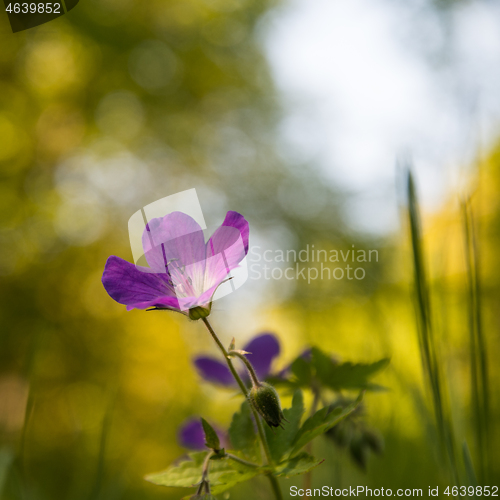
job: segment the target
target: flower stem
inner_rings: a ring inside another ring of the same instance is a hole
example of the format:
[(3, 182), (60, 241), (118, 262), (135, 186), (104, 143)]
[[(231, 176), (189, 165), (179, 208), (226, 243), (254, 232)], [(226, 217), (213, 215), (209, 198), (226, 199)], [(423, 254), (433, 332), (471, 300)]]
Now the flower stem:
[[(248, 401), (248, 392), (246, 387), (241, 378), (234, 367), (234, 366), (228, 352), (218, 337), (207, 318), (201, 318), (212, 337), (221, 351), (232, 374), (245, 397)], [(270, 451), (259, 414), (256, 411), (252, 404), (249, 404), (251, 410), (253, 414), (256, 423), (259, 436), (266, 458), (267, 464), (272, 466), (273, 462)], [(271, 474), (268, 475), (277, 500), (282, 500), (283, 498), (277, 479)]]
[(259, 381), (256, 373), (254, 368), (250, 362), (246, 357), (245, 355), (235, 350), (230, 350), (229, 353), (230, 356), (235, 356), (242, 360), (246, 367), (248, 371), (252, 381), (252, 384), (257, 387), (261, 385)]
[(251, 467), (256, 468), (260, 467), (259, 465), (245, 460), (237, 456), (230, 453), (226, 453), (225, 455), (229, 458), (239, 463), (248, 467)]
[(202, 472), (202, 478), (197, 492), (198, 496), (202, 494), (204, 487), (207, 494), (210, 494), (210, 486), (208, 478), (210, 459), (215, 453), (211, 450), (206, 456), (203, 463)]
[(277, 478), (271, 474), (269, 474), (268, 477), (271, 483), (272, 488), (277, 500), (283, 500), (282, 492), (281, 491)]
[[(313, 402), (310, 411), (310, 418), (316, 413), (317, 409), (321, 396), (321, 392), (316, 382), (312, 386), (313, 398)], [(303, 500), (307, 498), (306, 494), (307, 490), (312, 488), (312, 471), (309, 471), (304, 474), (303, 481), (303, 485), (304, 493)], [(306, 451), (310, 454), (312, 454), (312, 441), (306, 445)]]

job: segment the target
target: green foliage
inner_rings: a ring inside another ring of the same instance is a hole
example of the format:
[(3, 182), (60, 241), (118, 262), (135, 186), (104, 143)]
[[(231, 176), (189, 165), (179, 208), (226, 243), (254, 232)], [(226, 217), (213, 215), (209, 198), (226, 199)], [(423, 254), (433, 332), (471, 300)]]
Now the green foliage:
[(328, 388), (335, 391), (363, 389), (373, 391), (386, 389), (381, 386), (370, 382), (370, 378), (374, 376), (388, 365), (390, 361), (387, 357), (372, 363), (354, 363), (348, 362), (340, 363), (317, 347), (311, 348), (311, 359), (308, 360), (300, 356), (293, 361), (290, 367), (292, 374), (291, 380), (284, 380), (274, 379), (272, 382), (279, 385), (285, 385), (294, 388), (310, 388), (314, 385), (320, 387)]
[(292, 456), (299, 451), (309, 442), (316, 437), (326, 432), (353, 412), (361, 401), (363, 393), (361, 393), (356, 401), (344, 408), (336, 408), (332, 410), (328, 407), (323, 408), (319, 410), (313, 415), (307, 419), (299, 430), (292, 444), (292, 448), (289, 455)]
[(364, 363), (355, 364), (348, 362), (342, 363), (338, 363), (315, 346), (312, 350), (312, 365), (316, 372), (317, 377), (323, 385), (334, 390), (351, 389), (369, 389), (370, 385), (368, 379), (387, 366), (390, 360), (385, 358), (373, 363), (363, 364)]
[(240, 411), (234, 414), (232, 420), (229, 430), (229, 437), (233, 448), (243, 453), (248, 458), (252, 460), (257, 459), (259, 452), (259, 446), (257, 441), (257, 437), (248, 401), (244, 401), (241, 406)]
[(297, 390), (294, 395), (291, 408), (283, 410), (287, 422), (283, 429), (282, 428), (272, 429), (266, 428), (266, 436), (267, 440), (273, 460), (278, 464), (290, 448), (296, 436), (300, 426), (300, 422), (304, 411), (304, 407), (302, 391)]
[(216, 451), (220, 450), (220, 443), (219, 438), (216, 432), (205, 419), (201, 418), (202, 424), (205, 435), (205, 443), (207, 447), (212, 449), (212, 450)]
[(471, 407), (474, 413), (475, 441), (479, 452), (480, 478), (484, 483), (489, 460), (488, 443), (490, 407), (487, 348), (484, 333), (482, 311), (483, 310), (479, 263), (479, 255), (476, 232), (476, 224), (470, 200), (466, 200), (462, 205), (464, 233), (465, 239), (465, 251), (468, 287), (469, 341), (471, 381)]
[(13, 452), (9, 448), (5, 447), (0, 449), (0, 498), (2, 498), (2, 493), (7, 476), (9, 468), (14, 458)]
[(299, 357), (295, 359), (291, 366), (292, 373), (300, 385), (304, 387), (310, 387), (312, 379), (312, 368), (311, 363), (307, 361), (302, 357)]
[(430, 388), (441, 450), (447, 458), (453, 480), (458, 483), (457, 462), (452, 423), (450, 405), (443, 382), (443, 375), (435, 335), (433, 317), (431, 305), (431, 295), (427, 275), (426, 261), (424, 257), (424, 251), (419, 207), (415, 185), (412, 173), (408, 171), (407, 185), (408, 205), (408, 213), (414, 270), (414, 280), (416, 301), (418, 333), (423, 367)]
[(323, 462), (323, 460), (318, 460), (306, 453), (302, 452), (294, 457), (283, 461), (274, 468), (273, 474), (278, 477), (290, 477), (308, 472)]
[[(200, 481), (203, 471), (203, 463), (208, 452), (197, 452), (189, 454), (190, 460), (184, 461), (177, 465), (172, 466), (161, 472), (147, 475), (145, 479), (153, 484), (171, 487), (192, 488)], [(217, 494), (223, 492), (241, 482), (246, 481), (263, 472), (262, 468), (248, 467), (238, 462), (227, 459), (222, 460), (210, 461), (209, 476), (211, 489), (213, 494)]]
[[(277, 477), (289, 477), (306, 473), (320, 464), (323, 460), (318, 460), (303, 451), (296, 456), (283, 461), (272, 468), (268, 466), (262, 467), (251, 467), (226, 457), (224, 460), (210, 461), (209, 477), (212, 494), (218, 494), (224, 492), (237, 484), (248, 480), (260, 474), (272, 474)], [(157, 485), (172, 487), (189, 488), (195, 487), (201, 479), (203, 471), (203, 464), (207, 454), (203, 452), (189, 454), (190, 460), (184, 461), (178, 465), (172, 466), (164, 471), (146, 476), (146, 480)]]
[[(221, 452), (209, 461), (209, 479), (212, 493), (216, 494), (225, 491), (238, 483), (246, 481), (260, 474), (271, 475), (278, 477), (289, 477), (306, 473), (323, 462), (301, 450), (306, 444), (338, 423), (355, 410), (362, 398), (362, 394), (352, 403), (344, 408), (335, 408), (325, 407), (317, 412), (300, 426), (301, 418), (304, 412), (303, 393), (298, 389), (294, 395), (291, 408), (285, 409), (284, 414), (288, 421), (285, 429), (267, 430), (267, 439), (273, 462), (272, 465), (260, 466), (240, 459), (239, 455), (253, 455), (257, 442), (248, 403), (243, 403), (239, 412), (234, 414), (230, 429), (230, 439), (237, 452)], [(188, 455), (191, 459), (170, 467), (162, 472), (148, 475), (146, 479), (154, 484), (172, 487), (193, 487), (202, 479), (204, 462), (208, 453), (199, 452)], [(202, 421), (207, 441), (215, 446), (214, 430), (203, 418)]]
[(467, 479), (467, 484), (474, 487), (478, 486), (477, 476), (476, 475), (470, 454), (469, 448), (466, 440), (464, 440), (462, 449), (465, 468), (466, 475)]

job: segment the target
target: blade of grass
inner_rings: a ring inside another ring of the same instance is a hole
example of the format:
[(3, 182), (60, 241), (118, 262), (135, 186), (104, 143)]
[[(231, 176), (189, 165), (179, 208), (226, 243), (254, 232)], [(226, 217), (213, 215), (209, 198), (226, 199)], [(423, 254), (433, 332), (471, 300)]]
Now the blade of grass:
[(488, 459), (489, 396), (488, 375), (486, 348), (482, 325), (480, 278), (479, 273), (479, 262), (473, 215), (470, 200), (464, 200), (462, 204), (462, 208), (465, 242), (465, 251), (468, 287), (469, 334), (470, 344), (471, 388), (471, 404), (474, 414), (475, 437), (479, 458), (479, 472), (481, 483), (487, 482)]
[(414, 181), (410, 170), (408, 170), (407, 184), (408, 204), (408, 212), (410, 228), (414, 270), (414, 278), (416, 299), (419, 342), (423, 367), (430, 387), (440, 444), (445, 456), (447, 456), (453, 480), (458, 484), (457, 462), (451, 418), (448, 411), (443, 390), (442, 376), (440, 372), (436, 344), (433, 329), (431, 309), (431, 303), (423, 252), (422, 236), (419, 209)]
[(112, 413), (115, 405), (116, 391), (112, 396), (110, 396), (107, 408), (103, 418), (100, 436), (95, 478), (93, 487), (90, 495), (89, 500), (96, 500), (101, 497), (105, 468), (105, 457), (108, 439), (112, 421)]
[(478, 484), (477, 478), (474, 469), (472, 461), (470, 454), (469, 448), (466, 441), (464, 439), (463, 446), (463, 457), (467, 476), (468, 480), (468, 485), (476, 487)]
[(5, 484), (7, 480), (9, 469), (14, 458), (13, 452), (9, 448), (5, 447), (0, 449), (0, 498), (2, 498), (2, 493), (4, 489)]

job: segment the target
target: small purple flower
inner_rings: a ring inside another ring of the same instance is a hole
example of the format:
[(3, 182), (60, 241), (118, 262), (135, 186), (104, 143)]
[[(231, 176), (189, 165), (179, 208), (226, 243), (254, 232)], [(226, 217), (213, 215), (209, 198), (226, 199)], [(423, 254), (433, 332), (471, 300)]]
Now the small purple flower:
[[(265, 379), (270, 375), (271, 365), (274, 358), (278, 356), (280, 352), (280, 346), (276, 337), (270, 333), (263, 333), (253, 338), (249, 343), (244, 346), (243, 350), (252, 354), (245, 355), (253, 366), (259, 379)], [(216, 383), (228, 387), (236, 384), (234, 379), (227, 365), (211, 357), (202, 356), (195, 358), (194, 362), (199, 374), (208, 381)], [(239, 375), (244, 379), (248, 379), (248, 375), (246, 371), (242, 370)]]
[(222, 224), (214, 233), (210, 239), (205, 243), (202, 229), (194, 219), (182, 212), (173, 212), (162, 218), (154, 218), (147, 224), (142, 237), (143, 249), (149, 268), (137, 266), (115, 256), (108, 257), (102, 279), (103, 285), (110, 296), (116, 301), (127, 306), (127, 310), (154, 308), (171, 310), (184, 313), (194, 319), (207, 316), (210, 312), (212, 298), (219, 285), (226, 280), (230, 271), (238, 266), (248, 252), (249, 225), (243, 216), (236, 212), (229, 210)]
[[(206, 449), (205, 442), (205, 435), (201, 421), (199, 418), (190, 418), (183, 423), (178, 432), (178, 442), (183, 447), (194, 450), (201, 450)], [(216, 427), (214, 429), (218, 435), (222, 448), (230, 448), (228, 434)]]

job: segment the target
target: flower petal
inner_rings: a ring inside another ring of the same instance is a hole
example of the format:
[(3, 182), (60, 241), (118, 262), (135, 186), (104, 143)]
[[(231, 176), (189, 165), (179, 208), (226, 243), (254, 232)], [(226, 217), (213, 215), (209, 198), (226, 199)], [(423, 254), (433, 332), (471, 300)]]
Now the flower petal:
[(206, 255), (205, 288), (220, 284), (227, 276), (230, 270), (236, 268), (248, 252), (249, 224), (242, 215), (236, 212), (230, 211), (227, 214), (222, 224), (214, 233), (207, 243), (206, 250)]
[(179, 430), (178, 435), (178, 440), (180, 445), (186, 448), (196, 450), (201, 450), (206, 449), (205, 442), (205, 436), (201, 421), (202, 420), (193, 418), (188, 420), (183, 424)]
[(141, 272), (135, 265), (115, 256), (110, 256), (106, 263), (102, 278), (103, 285), (107, 292), (114, 300), (131, 308), (143, 309), (155, 306), (176, 309), (180, 307), (177, 299), (174, 295), (172, 287), (167, 283), (168, 275), (164, 273)]
[(199, 373), (205, 380), (225, 386), (231, 386), (235, 384), (232, 374), (227, 366), (215, 359), (207, 357), (197, 357), (194, 362), (195, 365)]
[(147, 262), (153, 271), (165, 273), (168, 264), (169, 271), (195, 265), (201, 268), (199, 279), (203, 280), (203, 275), (205, 255), (205, 245), (203, 231), (197, 222), (190, 216), (181, 212), (173, 212), (161, 218), (150, 219), (142, 235), (142, 242)]
[(254, 367), (258, 377), (261, 379), (265, 379), (270, 373), (271, 364), (274, 358), (280, 354), (280, 345), (275, 335), (269, 333), (265, 333), (253, 338), (253, 339), (242, 349), (251, 353), (247, 355), (247, 357)]
[(243, 241), (245, 252), (245, 256), (248, 252), (249, 242), (249, 226), (248, 222), (242, 215), (237, 212), (233, 211), (228, 211), (224, 220), (222, 226), (232, 227), (236, 228), (240, 233)]

